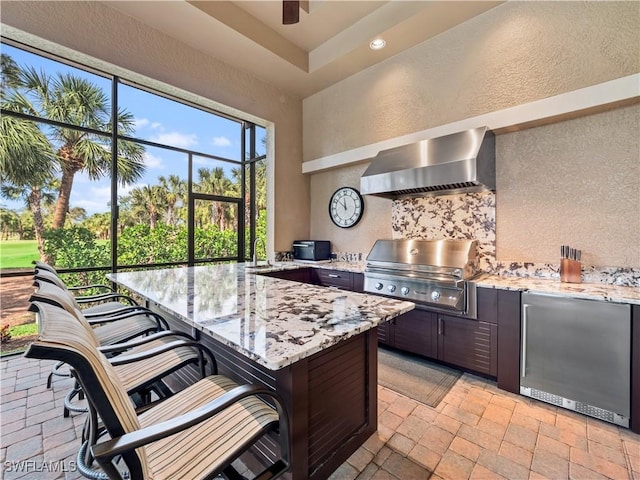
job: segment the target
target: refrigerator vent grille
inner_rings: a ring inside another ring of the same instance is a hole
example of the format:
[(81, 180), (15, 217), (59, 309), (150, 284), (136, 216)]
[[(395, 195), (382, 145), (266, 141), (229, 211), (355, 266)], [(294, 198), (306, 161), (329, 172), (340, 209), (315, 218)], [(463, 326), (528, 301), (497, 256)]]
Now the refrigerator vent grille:
[(546, 392), (532, 388), (530, 397), (552, 404), (559, 406), (563, 406), (563, 397)]
[(609, 422), (614, 423), (614, 413), (603, 409), (586, 404), (580, 402), (576, 402), (576, 406), (575, 411), (587, 415)]
[(580, 402), (575, 401), (547, 392), (533, 388), (520, 385), (520, 393), (525, 396), (532, 398), (586, 415), (624, 427), (629, 428), (630, 422), (630, 418), (611, 411)]

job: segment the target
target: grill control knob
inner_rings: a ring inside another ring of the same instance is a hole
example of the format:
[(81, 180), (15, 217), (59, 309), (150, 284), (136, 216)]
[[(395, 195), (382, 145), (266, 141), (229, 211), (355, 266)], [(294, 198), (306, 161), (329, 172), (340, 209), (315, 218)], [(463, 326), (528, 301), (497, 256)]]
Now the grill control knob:
[(438, 291), (433, 291), (431, 294), (431, 299), (434, 301), (438, 301), (440, 297), (440, 292)]
[(381, 290), (383, 288), (383, 284), (379, 282), (377, 282), (374, 287), (375, 287), (376, 290)]
[(394, 291), (395, 293), (396, 287), (395, 285), (394, 285), (389, 285), (387, 288), (389, 292), (393, 293)]
[(407, 295), (409, 293), (410, 289), (407, 287), (403, 287), (401, 288), (401, 292), (403, 295)]

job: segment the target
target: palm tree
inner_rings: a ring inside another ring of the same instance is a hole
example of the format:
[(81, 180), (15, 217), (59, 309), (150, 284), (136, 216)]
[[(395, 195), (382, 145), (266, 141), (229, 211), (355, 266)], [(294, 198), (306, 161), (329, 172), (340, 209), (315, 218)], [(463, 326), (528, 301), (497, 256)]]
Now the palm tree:
[[(25, 91), (25, 99), (29, 100), (28, 110), (30, 114), (69, 124), (81, 126), (100, 131), (109, 132), (111, 128), (111, 114), (109, 100), (101, 88), (82, 78), (69, 74), (48, 75), (44, 72), (39, 72), (32, 68), (25, 68), (21, 73), (22, 87)], [(56, 157), (62, 173), (52, 228), (62, 228), (65, 222), (75, 174), (79, 172), (86, 172), (91, 180), (97, 180), (109, 175), (111, 167), (111, 158), (110, 137), (52, 125), (50, 129), (51, 140), (57, 145)], [(145, 169), (143, 158), (144, 146), (119, 140), (117, 160), (118, 179), (123, 186), (141, 178)], [(121, 110), (117, 113), (117, 126), (119, 134), (131, 134), (134, 130), (133, 115)]]
[(131, 207), (134, 212), (143, 213), (148, 219), (151, 230), (155, 228), (161, 211), (165, 208), (166, 203), (164, 191), (159, 185), (155, 185), (151, 186), (145, 186), (136, 188), (131, 191)]
[(168, 225), (175, 226), (178, 219), (175, 214), (176, 206), (180, 202), (183, 206), (186, 202), (187, 192), (187, 185), (185, 181), (180, 179), (178, 175), (170, 174), (168, 179), (163, 176), (159, 176), (160, 187), (165, 191), (166, 209), (166, 222)]
[(104, 212), (102, 213), (95, 213), (88, 217), (83, 220), (81, 225), (91, 231), (97, 239), (105, 240), (109, 238), (109, 236), (111, 225), (111, 212)]
[(0, 189), (0, 193), (4, 198), (17, 199), (22, 199), (33, 216), (34, 226), (38, 249), (41, 259), (46, 262), (50, 261), (49, 257), (45, 254), (43, 236), (44, 228), (44, 224), (41, 207), (43, 202), (48, 202), (52, 203), (54, 197), (51, 190), (42, 187), (42, 183), (36, 181), (31, 184), (26, 181), (19, 186), (15, 185), (3, 184)]
[[(36, 238), (41, 259), (47, 261), (47, 257), (44, 253), (43, 235), (44, 225), (42, 214), (42, 200), (50, 200), (50, 192), (46, 189), (54, 185), (53, 181), (55, 170), (55, 155), (48, 139), (34, 122), (20, 119), (7, 115), (1, 115), (0, 120), (0, 136), (3, 140), (0, 146), (0, 181), (2, 185), (0, 196), (9, 199), (23, 199), (33, 217)], [(24, 111), (27, 104), (26, 99), (17, 92), (9, 92), (3, 87), (0, 105), (4, 109), (15, 111)], [(3, 86), (5, 83), (5, 77), (3, 72)]]
[(10, 55), (2, 53), (0, 56), (0, 62), (1, 74), (0, 87), (3, 91), (8, 88), (11, 89), (15, 89), (21, 85), (20, 74), (20, 68)]
[[(198, 180), (194, 190), (199, 192), (208, 193), (214, 195), (226, 196), (233, 195), (233, 187), (232, 183), (225, 175), (224, 171), (221, 167), (217, 167), (211, 170), (204, 168), (198, 169)], [(233, 222), (235, 218), (233, 209), (227, 208), (220, 202), (212, 202), (211, 211), (211, 223), (217, 225), (221, 231), (226, 230), (228, 224)]]
[(19, 216), (15, 211), (0, 207), (0, 239), (4, 240), (8, 240), (11, 234), (18, 232), (19, 222)]

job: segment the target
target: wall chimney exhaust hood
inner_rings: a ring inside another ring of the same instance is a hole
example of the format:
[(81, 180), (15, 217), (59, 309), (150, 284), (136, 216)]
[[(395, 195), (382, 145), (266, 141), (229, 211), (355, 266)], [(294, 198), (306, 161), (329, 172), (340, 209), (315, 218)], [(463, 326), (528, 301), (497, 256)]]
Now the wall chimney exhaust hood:
[(361, 177), (360, 193), (391, 198), (412, 196), (435, 195), (484, 191), (495, 191), (495, 135), (486, 127), (481, 127), (443, 136), (429, 139), (379, 152)]

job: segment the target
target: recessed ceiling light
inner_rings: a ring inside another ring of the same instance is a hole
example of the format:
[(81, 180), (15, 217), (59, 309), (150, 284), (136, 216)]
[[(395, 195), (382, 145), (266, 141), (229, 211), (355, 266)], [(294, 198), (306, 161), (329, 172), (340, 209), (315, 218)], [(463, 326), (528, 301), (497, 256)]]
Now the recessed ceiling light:
[(373, 50), (379, 50), (385, 47), (386, 43), (385, 39), (379, 38), (378, 38), (373, 40), (370, 44), (370, 48)]

